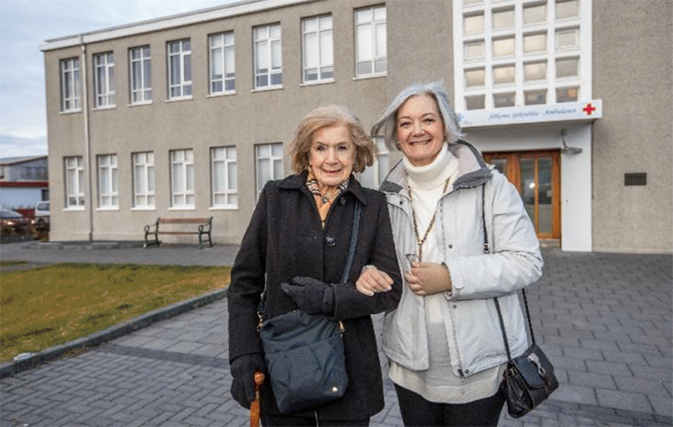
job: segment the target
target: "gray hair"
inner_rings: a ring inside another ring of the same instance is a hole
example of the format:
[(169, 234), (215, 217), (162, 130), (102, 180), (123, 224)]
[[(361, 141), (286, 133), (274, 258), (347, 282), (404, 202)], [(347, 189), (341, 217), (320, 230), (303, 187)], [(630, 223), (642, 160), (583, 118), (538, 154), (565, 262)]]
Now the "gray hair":
[(448, 143), (456, 142), (463, 134), (460, 127), (457, 115), (452, 107), (442, 82), (438, 81), (429, 83), (414, 83), (408, 86), (400, 92), (394, 100), (390, 103), (382, 117), (373, 125), (371, 132), (372, 137), (380, 136), (382, 134), (389, 149), (394, 150), (399, 150), (399, 142), (397, 138), (397, 128), (396, 124), (398, 111), (410, 97), (421, 95), (429, 95), (435, 99), (445, 130), (445, 141)]

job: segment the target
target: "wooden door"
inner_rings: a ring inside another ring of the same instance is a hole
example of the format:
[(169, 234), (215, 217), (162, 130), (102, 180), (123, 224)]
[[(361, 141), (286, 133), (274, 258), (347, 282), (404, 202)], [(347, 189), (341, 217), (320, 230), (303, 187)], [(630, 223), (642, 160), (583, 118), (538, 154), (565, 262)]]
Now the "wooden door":
[(487, 162), (492, 164), (512, 182), (518, 190), (524, 202), (525, 207), (534, 225), (539, 239), (560, 239), (560, 158), (558, 149), (551, 151), (512, 152), (492, 153), (484, 153), (484, 157)]

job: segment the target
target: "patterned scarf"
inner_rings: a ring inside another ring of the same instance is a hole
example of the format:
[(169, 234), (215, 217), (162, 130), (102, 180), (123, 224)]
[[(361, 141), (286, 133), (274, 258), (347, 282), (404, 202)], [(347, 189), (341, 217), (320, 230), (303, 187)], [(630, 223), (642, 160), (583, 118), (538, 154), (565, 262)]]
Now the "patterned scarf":
[(327, 215), (334, 200), (347, 189), (349, 183), (350, 177), (338, 185), (334, 194), (329, 198), (322, 195), (318, 182), (311, 170), (309, 170), (306, 185), (313, 195), (321, 218), (322, 227), (324, 228)]

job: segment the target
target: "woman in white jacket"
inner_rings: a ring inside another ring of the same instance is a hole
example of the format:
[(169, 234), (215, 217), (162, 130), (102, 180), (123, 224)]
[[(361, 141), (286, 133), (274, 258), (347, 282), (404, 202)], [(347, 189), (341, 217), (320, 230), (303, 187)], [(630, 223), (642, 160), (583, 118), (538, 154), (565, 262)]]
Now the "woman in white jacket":
[[(384, 321), (383, 349), (390, 362), (389, 376), (395, 384), (403, 420), (406, 426), (450, 426), (497, 425), (505, 399), (500, 387), (507, 358), (493, 297), (499, 297), (512, 356), (521, 355), (528, 346), (525, 326), (516, 291), (535, 282), (540, 276), (543, 263), (536, 234), (517, 190), (499, 172), (486, 165), (477, 148), (459, 139), (461, 133), (457, 118), (440, 83), (412, 84), (400, 93), (372, 129), (372, 135), (383, 134), (389, 148), (401, 150), (404, 158), (391, 171), (380, 188), (386, 193), (398, 259), (406, 271), (403, 296), (396, 310), (387, 314)], [(368, 265), (357, 282), (359, 291), (370, 295), (388, 290), (386, 274)]]

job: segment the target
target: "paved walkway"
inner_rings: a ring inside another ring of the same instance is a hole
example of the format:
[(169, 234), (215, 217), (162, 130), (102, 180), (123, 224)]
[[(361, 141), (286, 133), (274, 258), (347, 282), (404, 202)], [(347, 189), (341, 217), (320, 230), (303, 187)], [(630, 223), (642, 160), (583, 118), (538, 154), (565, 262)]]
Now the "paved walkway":
[[(537, 339), (554, 363), (561, 385), (548, 401), (524, 418), (515, 421), (503, 412), (500, 426), (672, 426), (673, 420), (672, 256), (667, 255), (585, 254), (546, 250), (544, 276), (528, 292)], [(226, 298), (120, 337), (79, 355), (60, 359), (0, 380), (0, 426), (247, 426), (248, 414), (231, 399), (229, 393), (230, 378), (227, 356)], [(51, 263), (61, 261), (108, 263), (123, 262), (192, 265), (227, 265), (233, 262), (236, 246), (219, 246), (201, 250), (192, 246), (151, 248), (105, 248), (27, 249), (25, 244), (0, 245), (0, 259)], [(386, 380), (386, 408), (374, 417), (372, 426), (402, 426), (392, 383)]]

